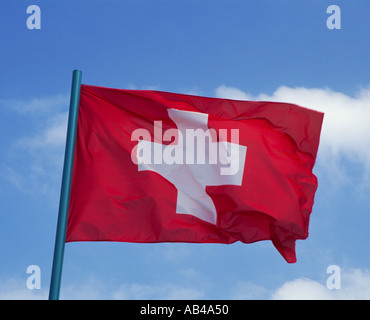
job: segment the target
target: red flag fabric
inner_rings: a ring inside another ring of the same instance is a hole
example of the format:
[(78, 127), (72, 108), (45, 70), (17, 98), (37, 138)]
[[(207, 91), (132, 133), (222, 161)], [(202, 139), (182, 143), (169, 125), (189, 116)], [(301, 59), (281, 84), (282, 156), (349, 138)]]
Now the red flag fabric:
[(287, 103), (239, 101), (143, 90), (124, 90), (82, 85), (81, 90), (77, 136), (66, 241), (170, 242), (217, 243), (229, 244), (238, 241), (249, 243), (262, 240), (270, 240), (285, 259), (290, 263), (296, 261), (295, 242), (308, 236), (309, 221), (318, 181), (312, 172), (318, 148), (323, 114), (318, 112)]

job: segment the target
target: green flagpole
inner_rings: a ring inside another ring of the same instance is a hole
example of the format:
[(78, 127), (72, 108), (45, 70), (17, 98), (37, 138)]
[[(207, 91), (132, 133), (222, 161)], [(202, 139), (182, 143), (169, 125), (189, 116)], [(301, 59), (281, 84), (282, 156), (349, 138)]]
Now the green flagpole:
[(53, 262), (49, 295), (49, 300), (58, 300), (59, 298), (63, 261), (67, 224), (69, 206), (71, 186), (73, 167), (75, 146), (80, 96), (82, 72), (79, 70), (74, 70), (73, 73), (71, 94), (66, 144), (62, 182), (60, 198), (58, 218), (55, 243)]

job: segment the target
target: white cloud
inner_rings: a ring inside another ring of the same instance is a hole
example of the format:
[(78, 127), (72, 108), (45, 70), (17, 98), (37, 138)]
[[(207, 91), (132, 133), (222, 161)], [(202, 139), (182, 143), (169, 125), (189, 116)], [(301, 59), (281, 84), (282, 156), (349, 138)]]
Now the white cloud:
[(370, 89), (360, 91), (354, 98), (328, 89), (317, 89), (295, 88), (281, 87), (270, 97), (276, 101), (283, 101), (295, 103), (303, 106), (324, 112), (325, 114), (321, 140), (324, 149), (332, 155), (336, 155), (341, 154), (353, 159), (362, 161), (370, 166), (370, 149), (366, 147), (367, 142), (370, 141), (370, 127), (367, 120), (370, 119)]
[(357, 300), (366, 300), (370, 299), (370, 272), (366, 270), (355, 269), (341, 273), (341, 289), (328, 289), (325, 283), (320, 283), (311, 279), (303, 278), (296, 279), (285, 283), (272, 293), (271, 299), (280, 300)]
[(339, 92), (333, 91), (327, 88), (308, 88), (300, 87), (292, 88), (284, 86), (279, 87), (272, 95), (262, 94), (255, 96), (245, 93), (239, 89), (231, 87), (227, 87), (223, 85), (216, 89), (216, 97), (239, 99), (244, 100), (268, 101), (285, 102), (296, 104), (301, 106), (320, 111), (325, 113), (321, 136), (318, 158), (318, 164), (320, 165), (321, 171), (337, 184), (342, 182), (342, 185), (349, 180), (353, 173), (347, 173), (343, 161), (348, 160), (354, 164), (363, 166), (363, 172), (362, 176), (363, 182), (368, 180), (370, 176), (370, 150), (369, 146), (370, 136), (370, 127), (369, 123), (370, 115), (370, 88), (360, 90), (357, 94), (352, 97)]
[(243, 100), (253, 100), (253, 97), (250, 95), (237, 88), (225, 86), (226, 85), (220, 85), (216, 90), (216, 96), (220, 98), (228, 99)]
[[(231, 288), (229, 297), (223, 296), (223, 298), (237, 300), (261, 299), (284, 300), (353, 300), (370, 299), (370, 270), (353, 269), (351, 270), (341, 271), (341, 289), (333, 289), (331, 290), (326, 287), (326, 278), (321, 282), (306, 278), (300, 278), (285, 282), (276, 289), (272, 290), (261, 285), (246, 281), (241, 281), (234, 284)], [(146, 300), (156, 299), (163, 300), (171, 299), (176, 300), (187, 300), (208, 299), (213, 293), (206, 290), (209, 286), (204, 287), (199, 282), (199, 286), (169, 283), (148, 284), (146, 283), (125, 283), (117, 287), (116, 285), (112, 286), (97, 279), (92, 278), (87, 281), (70, 285), (66, 285), (62, 288), (61, 299), (89, 299)]]
[[(268, 289), (263, 286), (247, 281), (241, 281), (232, 286), (228, 297), (222, 295), (222, 299), (244, 300), (255, 299), (290, 300), (366, 300), (370, 299), (370, 270), (353, 269), (341, 271), (341, 289), (327, 289), (326, 284), (326, 279), (320, 282), (307, 278), (298, 278), (284, 283), (274, 290)], [(154, 299), (165, 300), (186, 300), (209, 299), (210, 294), (214, 296), (213, 292), (208, 291), (201, 285), (197, 286), (171, 283), (170, 282), (153, 284), (143, 283), (108, 283), (93, 277), (71, 283), (62, 283), (60, 299), (77, 300), (101, 300), (105, 299), (114, 300), (150, 300)], [(6, 280), (0, 280), (0, 300), (36, 300), (48, 298), (48, 287), (31, 290), (26, 288), (26, 279), (10, 277)]]
[(300, 279), (296, 279), (285, 283), (273, 293), (271, 299), (276, 300), (324, 300), (333, 299), (329, 290), (323, 285), (311, 279), (302, 278)]
[(369, 124), (370, 114), (370, 88), (361, 90), (355, 97), (351, 97), (339, 92), (335, 92), (329, 89), (311, 88), (305, 88), (301, 87), (291, 88), (284, 86), (279, 87), (272, 95), (261, 94), (254, 97), (235, 88), (221, 86), (215, 90), (218, 97), (230, 98), (246, 100), (247, 99), (265, 101), (272, 101), (293, 103), (305, 107), (320, 111), (325, 113), (324, 121), (321, 138), (321, 144), (325, 144), (325, 148), (330, 148), (330, 152), (333, 154), (343, 153), (352, 158), (357, 158), (370, 164), (370, 149), (363, 144), (370, 141), (370, 128)]
[(191, 287), (187, 287), (170, 284), (148, 285), (135, 283), (135, 284), (126, 285), (122, 285), (119, 289), (115, 291), (113, 295), (113, 299), (125, 300), (130, 299), (154, 299), (165, 300), (169, 299), (174, 300), (183, 300), (190, 299), (195, 300), (204, 298), (204, 291), (200, 289)]

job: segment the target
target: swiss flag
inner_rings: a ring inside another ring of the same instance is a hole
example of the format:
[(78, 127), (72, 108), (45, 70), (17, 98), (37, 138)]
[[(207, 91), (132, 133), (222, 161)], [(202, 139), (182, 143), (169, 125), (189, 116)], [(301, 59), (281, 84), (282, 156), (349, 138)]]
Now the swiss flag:
[(288, 262), (296, 262), (295, 240), (307, 238), (310, 215), (318, 182), (312, 172), (318, 148), (323, 114), (291, 104), (284, 103), (239, 101), (143, 90), (124, 90), (82, 85), (81, 91), (76, 145), (66, 241), (179, 242), (214, 243), (232, 243), (236, 241), (247, 243), (263, 240), (271, 240), (277, 249)]

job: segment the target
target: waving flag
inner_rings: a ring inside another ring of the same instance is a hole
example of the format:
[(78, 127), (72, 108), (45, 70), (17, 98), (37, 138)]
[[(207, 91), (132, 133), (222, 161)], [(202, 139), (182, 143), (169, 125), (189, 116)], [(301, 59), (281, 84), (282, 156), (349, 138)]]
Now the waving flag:
[(277, 249), (288, 262), (296, 262), (295, 240), (307, 238), (310, 215), (318, 182), (312, 171), (315, 162), (323, 117), (322, 113), (285, 103), (238, 101), (153, 91), (123, 90), (81, 85), (79, 113), (66, 241), (180, 242), (213, 243), (232, 243), (238, 241), (249, 243), (262, 240), (271, 240)]

